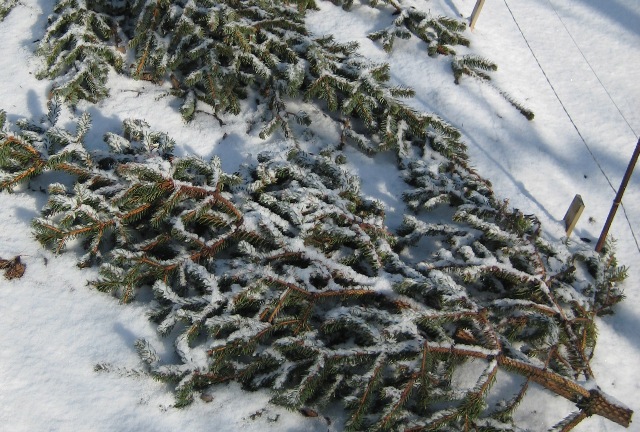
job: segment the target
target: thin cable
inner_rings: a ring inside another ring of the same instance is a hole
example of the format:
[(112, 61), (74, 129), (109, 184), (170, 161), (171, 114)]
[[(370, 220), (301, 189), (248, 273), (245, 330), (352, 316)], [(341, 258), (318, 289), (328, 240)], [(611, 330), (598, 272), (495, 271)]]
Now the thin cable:
[[(552, 0), (547, 0), (547, 1), (568, 35), (588, 66), (591, 71), (596, 78), (602, 88), (605, 92), (616, 109), (636, 138), (638, 138), (638, 135), (625, 116), (596, 72), (577, 43), (575, 39), (551, 1)], [(629, 218), (623, 203), (621, 202), (620, 204), (623, 210), (624, 215), (627, 221), (637, 248), (640, 253), (640, 245), (633, 229)]]
[(552, 0), (547, 0), (549, 4), (563, 26), (566, 32), (571, 39), (574, 45), (580, 53), (593, 74), (596, 78), (616, 109), (636, 138), (638, 138), (638, 135), (625, 116), (596, 72), (577, 43), (575, 39), (565, 24), (561, 17), (558, 13), (551, 1)]
[(506, 0), (503, 0), (513, 20), (521, 34), (529, 50), (539, 67), (542, 73), (564, 111), (582, 141), (591, 155), (600, 170), (606, 179), (613, 191), (616, 192), (616, 189), (613, 185), (604, 171), (604, 170), (597, 160), (594, 154), (587, 143), (559, 96), (556, 90), (542, 66), (538, 58), (533, 51), (529, 43), (522, 30)]
[(627, 213), (623, 203), (621, 202), (620, 204), (622, 208), (624, 214), (627, 221), (637, 248), (640, 253), (640, 245), (633, 229)]
[[(567, 109), (558, 94), (541, 64), (538, 58), (535, 54), (528, 40), (524, 34), (509, 5), (508, 5), (507, 0), (503, 0), (505, 5), (518, 29), (529, 50), (539, 67), (542, 73), (557, 99), (568, 118), (597, 166), (613, 191), (617, 193), (616, 189), (595, 156)], [(640, 244), (638, 240), (623, 204), (621, 202), (622, 209), (639, 252), (640, 252)]]

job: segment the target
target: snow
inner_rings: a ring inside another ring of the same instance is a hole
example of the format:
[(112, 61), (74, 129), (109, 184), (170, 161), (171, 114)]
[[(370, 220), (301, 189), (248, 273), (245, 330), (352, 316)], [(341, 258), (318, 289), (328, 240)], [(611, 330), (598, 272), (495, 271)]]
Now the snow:
[[(362, 54), (379, 62), (390, 62), (393, 84), (413, 87), (417, 96), (408, 102), (412, 107), (438, 115), (462, 130), (474, 168), (493, 183), (494, 192), (525, 213), (537, 214), (549, 239), (564, 239), (563, 216), (574, 194), (580, 194), (587, 206), (569, 241), (580, 242), (583, 237), (595, 244), (640, 132), (640, 86), (637, 76), (640, 65), (640, 3), (636, 0), (549, 0), (527, 1), (487, 1), (473, 32), (467, 32), (473, 51), (499, 64), (494, 83), (535, 112), (535, 120), (529, 122), (490, 86), (468, 78), (455, 85), (446, 59), (426, 57), (426, 44), (415, 39), (396, 41), (389, 55), (365, 35), (389, 26), (395, 18), (387, 11), (356, 5), (350, 14), (326, 2), (318, 2), (322, 11), (310, 15), (308, 23), (316, 34), (332, 33), (338, 41), (357, 40)], [(198, 400), (185, 410), (170, 408), (174, 398), (167, 386), (148, 379), (94, 372), (95, 364), (109, 364), (116, 368), (135, 369), (141, 367), (133, 342), (140, 337), (150, 341), (164, 359), (176, 354), (158, 335), (139, 305), (120, 306), (114, 299), (85, 286), (93, 271), (76, 269), (73, 254), (56, 257), (41, 248), (30, 234), (30, 223), (46, 200), (45, 194), (0, 194), (0, 257), (7, 259), (20, 255), (28, 267), (23, 279), (0, 280), (0, 429), (16, 431), (129, 430), (143, 431), (216, 430), (341, 430), (323, 418), (307, 418), (269, 404), (267, 392), (245, 393), (233, 384), (216, 389), (211, 402)], [(100, 142), (104, 133), (118, 131), (123, 120), (132, 117), (145, 119), (154, 130), (170, 133), (179, 153), (221, 157), (223, 170), (234, 173), (242, 163), (268, 148), (283, 148), (283, 142), (261, 142), (247, 115), (227, 118), (227, 128), (221, 128), (215, 118), (199, 112), (188, 126), (177, 112), (181, 103), (167, 94), (170, 83), (161, 86), (110, 76), (111, 97), (97, 104), (79, 104), (79, 110), (93, 116), (89, 141)], [(640, 175), (635, 173), (610, 232), (617, 240), (618, 261), (631, 267), (625, 286), (627, 300), (616, 308), (616, 315), (598, 320), (599, 340), (591, 367), (602, 390), (639, 412), (640, 316), (640, 269), (637, 265), (640, 251), (631, 230), (640, 236)], [(0, 25), (0, 104), (12, 122), (21, 117), (38, 118), (44, 114), (50, 83), (34, 79), (42, 60), (32, 54), (54, 3), (47, 0), (23, 0)], [(402, 223), (400, 192), (406, 188), (400, 178), (380, 175), (394, 164), (393, 157), (381, 154), (371, 159), (348, 147), (346, 154), (362, 179), (362, 192), (386, 203), (388, 225), (393, 229)], [(572, 404), (533, 387), (518, 411), (518, 420), (531, 430), (544, 430), (572, 410)], [(474, 0), (405, 1), (423, 10), (467, 18), (475, 5)], [(582, 422), (576, 431), (617, 431), (625, 429), (597, 416)], [(640, 430), (639, 421), (629, 430)]]

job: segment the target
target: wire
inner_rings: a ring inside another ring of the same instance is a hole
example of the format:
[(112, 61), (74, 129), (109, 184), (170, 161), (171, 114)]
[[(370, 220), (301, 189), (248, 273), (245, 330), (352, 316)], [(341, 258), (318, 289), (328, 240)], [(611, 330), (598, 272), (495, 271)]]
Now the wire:
[[(506, 0), (503, 0), (505, 5), (518, 29), (530, 52), (537, 64), (546, 80), (561, 106), (592, 158), (613, 191), (617, 194), (617, 190), (598, 161), (595, 155), (587, 143), (584, 137), (565, 106), (533, 50), (530, 44)], [(601, 81), (587, 60), (582, 52), (579, 48), (578, 49), (605, 91), (622, 116), (629, 127), (637, 138), (638, 136), (613, 100)], [(640, 244), (634, 230), (623, 203), (621, 203), (622, 208), (630, 230), (639, 253), (640, 251)], [(567, 32), (577, 47), (576, 43), (561, 19), (560, 20)], [(552, 4), (551, 6), (558, 17), (559, 17)]]
[(580, 53), (593, 74), (596, 78), (618, 112), (637, 139), (638, 135), (617, 104), (614, 100), (610, 93), (599, 77), (581, 49), (573, 36), (558, 13), (551, 1), (552, 0), (547, 0), (556, 15), (563, 26), (566, 32), (571, 39), (574, 45)]

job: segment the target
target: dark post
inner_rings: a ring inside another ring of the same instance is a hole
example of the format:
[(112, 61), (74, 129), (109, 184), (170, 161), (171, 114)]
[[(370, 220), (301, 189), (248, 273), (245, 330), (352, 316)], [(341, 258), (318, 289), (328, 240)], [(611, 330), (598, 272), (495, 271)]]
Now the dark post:
[(602, 248), (618, 207), (622, 200), (623, 194), (630, 179), (637, 161), (640, 154), (640, 139), (639, 139), (620, 186), (613, 203), (597, 244), (595, 248), (596, 252), (600, 252)]

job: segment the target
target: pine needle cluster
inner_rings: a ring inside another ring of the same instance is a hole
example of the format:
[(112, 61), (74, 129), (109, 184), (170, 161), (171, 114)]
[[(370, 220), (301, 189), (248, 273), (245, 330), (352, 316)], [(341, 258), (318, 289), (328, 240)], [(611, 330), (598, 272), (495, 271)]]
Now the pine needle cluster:
[[(493, 197), (489, 184), (464, 166), (422, 147), (423, 156), (403, 159), (405, 178), (411, 188), (404, 196), (415, 215), (407, 216), (397, 235), (386, 229), (382, 204), (362, 196), (358, 180), (334, 161), (341, 155), (334, 148), (315, 156), (294, 146), (288, 152), (264, 153), (233, 176), (220, 169), (220, 160), (173, 156), (173, 141), (165, 134), (151, 131), (142, 120), (125, 120), (122, 134), (110, 133), (104, 137), (109, 151), (87, 152), (85, 142), (91, 119), (81, 116), (74, 133), (56, 125), (61, 101), (53, 99), (41, 124), (21, 120), (12, 126), (0, 112), (0, 186), (9, 191), (28, 181), (48, 181), (49, 200), (32, 225), (37, 239), (59, 253), (67, 248), (81, 251), (80, 266), (99, 265), (99, 277), (91, 285), (126, 302), (154, 298), (146, 304), (160, 334), (173, 341), (179, 361), (171, 364), (161, 358), (146, 340), (135, 344), (148, 374), (175, 384), (176, 406), (189, 405), (197, 394), (223, 382), (238, 381), (247, 389), (270, 388), (275, 402), (291, 408), (343, 403), (347, 430), (501, 430), (517, 427), (512, 416), (533, 382), (576, 403), (578, 411), (557, 424), (560, 431), (589, 415), (597, 414), (628, 426), (632, 411), (606, 397), (594, 384), (590, 363), (596, 336), (594, 316), (608, 312), (623, 296), (617, 283), (626, 275), (609, 250), (603, 255), (544, 241), (537, 218), (513, 210)], [(525, 382), (516, 394), (505, 394), (494, 386), (500, 372), (522, 376)], [(477, 375), (463, 379), (459, 372), (462, 364), (476, 364)], [(426, 213), (450, 214), (437, 224)], [(503, 400), (497, 407), (487, 405), (488, 397)], [(426, 250), (432, 253), (424, 259), (415, 259)]]

